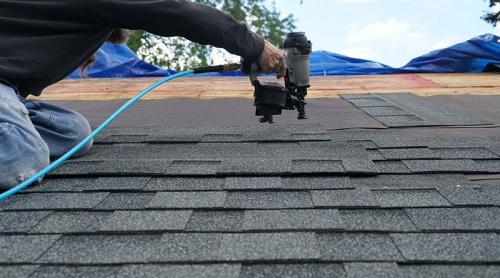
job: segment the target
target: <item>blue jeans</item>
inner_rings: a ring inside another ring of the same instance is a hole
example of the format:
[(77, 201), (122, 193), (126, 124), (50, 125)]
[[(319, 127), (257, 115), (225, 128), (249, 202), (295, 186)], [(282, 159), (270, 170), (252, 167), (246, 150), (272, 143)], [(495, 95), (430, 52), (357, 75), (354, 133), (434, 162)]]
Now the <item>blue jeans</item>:
[[(63, 107), (37, 100), (27, 100), (18, 96), (13, 89), (0, 83), (0, 189), (9, 189), (29, 178), (48, 165), (51, 159), (56, 159), (72, 148), (88, 135), (91, 131), (88, 121), (80, 114), (72, 110)], [(80, 156), (88, 152), (92, 145), (92, 141), (76, 155)]]

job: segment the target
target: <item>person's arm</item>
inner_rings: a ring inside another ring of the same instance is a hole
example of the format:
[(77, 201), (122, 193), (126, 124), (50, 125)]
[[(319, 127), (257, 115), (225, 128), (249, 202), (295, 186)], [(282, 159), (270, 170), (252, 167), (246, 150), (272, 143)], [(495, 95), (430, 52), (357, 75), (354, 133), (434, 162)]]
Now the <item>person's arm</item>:
[(266, 45), (264, 39), (248, 29), (246, 25), (238, 22), (228, 14), (210, 6), (186, 0), (85, 0), (89, 18), (104, 27), (109, 28), (140, 29), (161, 36), (181, 36), (199, 44), (207, 44), (225, 49), (250, 61), (259, 61)]

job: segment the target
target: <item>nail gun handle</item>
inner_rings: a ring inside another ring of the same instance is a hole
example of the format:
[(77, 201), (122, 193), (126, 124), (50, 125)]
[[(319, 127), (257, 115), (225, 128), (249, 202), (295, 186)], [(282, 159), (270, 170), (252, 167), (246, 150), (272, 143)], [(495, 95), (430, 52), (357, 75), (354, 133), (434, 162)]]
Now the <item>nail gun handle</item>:
[(242, 69), (241, 67), (242, 72), (248, 75), (252, 84), (252, 85), (256, 85), (256, 82), (258, 82), (257, 78), (257, 74), (260, 68), (257, 62), (252, 62), (250, 63), (243, 59), (241, 61)]

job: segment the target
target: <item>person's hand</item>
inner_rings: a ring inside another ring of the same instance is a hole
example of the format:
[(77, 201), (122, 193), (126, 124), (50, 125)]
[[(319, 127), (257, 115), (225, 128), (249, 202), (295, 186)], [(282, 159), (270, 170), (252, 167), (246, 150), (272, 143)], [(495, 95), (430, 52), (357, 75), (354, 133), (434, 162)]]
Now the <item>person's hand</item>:
[(269, 73), (276, 72), (278, 78), (284, 77), (286, 70), (285, 60), (283, 51), (276, 47), (268, 41), (265, 41), (264, 49), (259, 59), (259, 63), (260, 69), (259, 73)]

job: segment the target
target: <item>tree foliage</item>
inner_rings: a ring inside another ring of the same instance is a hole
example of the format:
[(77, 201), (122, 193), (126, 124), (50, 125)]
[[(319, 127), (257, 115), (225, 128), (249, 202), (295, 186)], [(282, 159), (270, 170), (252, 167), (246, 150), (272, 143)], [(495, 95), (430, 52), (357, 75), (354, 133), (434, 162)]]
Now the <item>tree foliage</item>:
[(491, 11), (486, 13), (483, 17), (484, 20), (490, 23), (494, 26), (496, 26), (500, 20), (500, 0), (489, 0), (489, 6), (491, 10)]
[[(216, 50), (212, 46), (200, 45), (179, 37), (173, 37), (167, 38), (158, 36), (139, 30), (133, 32), (127, 44), (133, 50), (143, 59), (154, 64), (179, 70), (212, 64), (214, 57), (221, 57), (226, 61), (230, 56), (226, 51)], [(282, 16), (280, 12), (276, 10), (274, 2), (270, 5), (268, 0), (196, 0), (196, 1), (216, 7), (232, 15), (237, 21), (244, 22), (254, 31), (276, 45), (281, 45), (286, 34), (295, 28), (295, 20), (293, 15)]]

